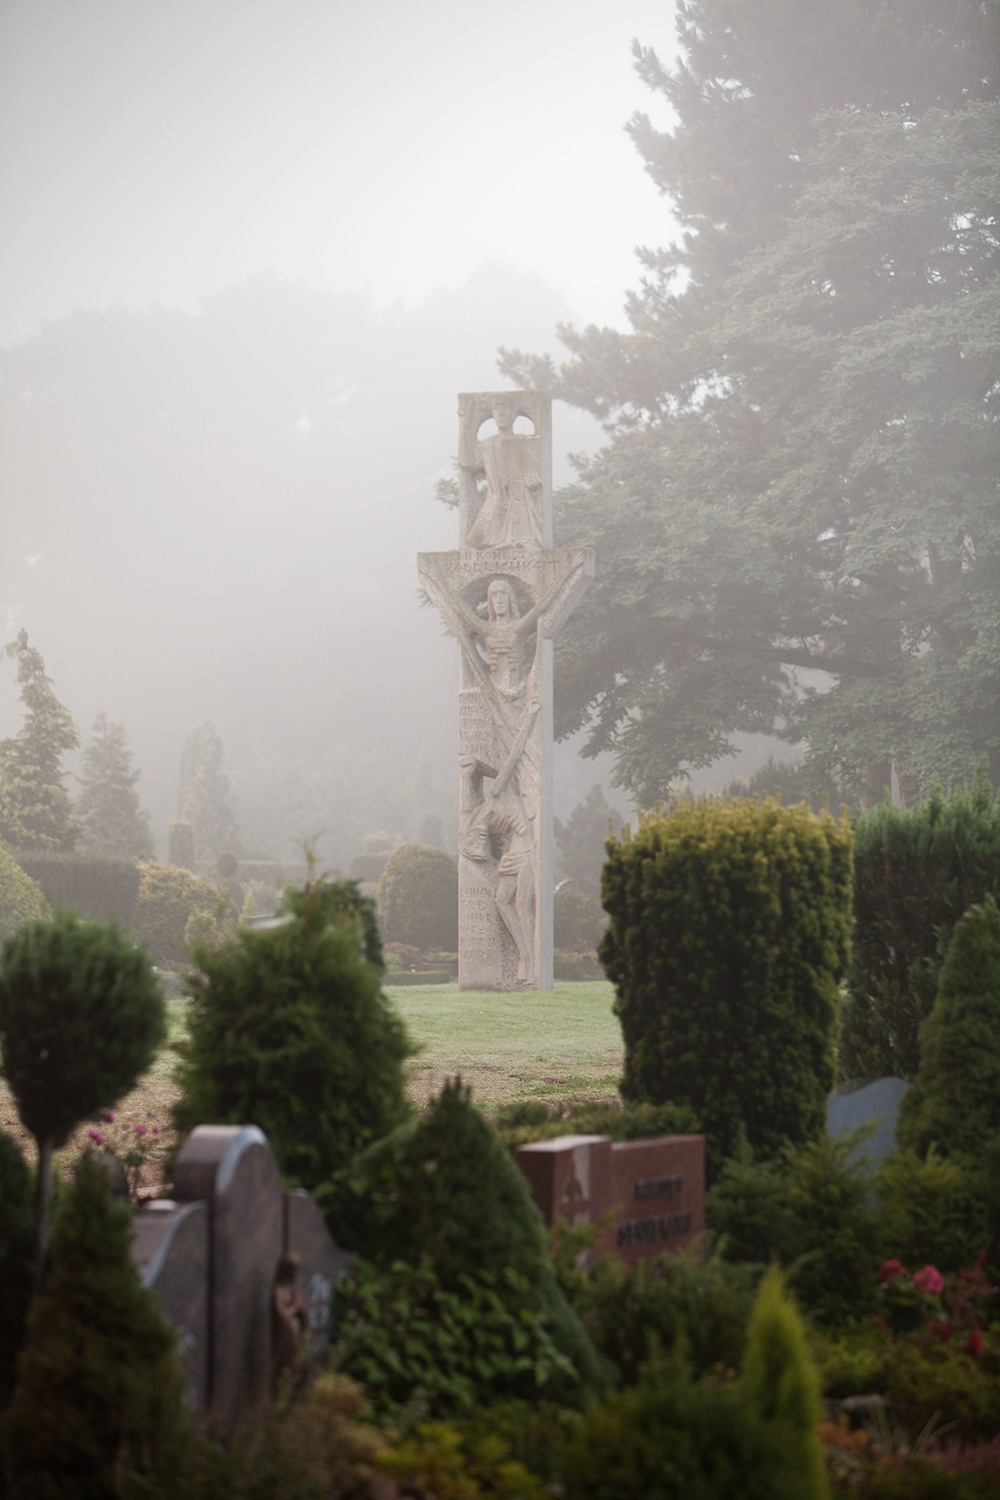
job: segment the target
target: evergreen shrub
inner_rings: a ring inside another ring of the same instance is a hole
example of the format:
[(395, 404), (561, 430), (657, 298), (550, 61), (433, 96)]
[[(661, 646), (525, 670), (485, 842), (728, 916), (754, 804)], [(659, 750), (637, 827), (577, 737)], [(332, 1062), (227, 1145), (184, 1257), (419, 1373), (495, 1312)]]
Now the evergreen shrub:
[(596, 894), (566, 886), (556, 891), (553, 900), (554, 944), (557, 949), (572, 953), (591, 953), (596, 950), (607, 924), (607, 919)]
[(690, 1104), (702, 1122), (710, 1176), (734, 1150), (741, 1128), (756, 1151), (774, 1157), (786, 1143), (816, 1138), (824, 1128), (827, 1097), (833, 1082), (838, 990), (849, 952), (852, 835), (848, 821), (813, 815), (805, 804), (785, 809), (775, 799), (756, 803), (710, 798), (683, 801), (668, 815), (641, 816), (637, 835), (609, 841), (601, 897), (611, 920), (598, 952), (617, 993), (615, 1004), (625, 1042), (624, 1099)]
[(919, 1070), (916, 1080), (901, 1102), (897, 1134), (902, 1144), (913, 1146), (922, 1156), (933, 1143), (944, 1155), (963, 1154), (974, 1160), (989, 1139), (1000, 1136), (1000, 912), (990, 896), (980, 905), (971, 907), (956, 925), (945, 957), (933, 1010), (921, 1028)]
[(895, 1152), (882, 1163), (874, 1182), (885, 1255), (916, 1267), (930, 1263), (947, 1273), (974, 1264), (991, 1240), (989, 1206), (983, 1176), (988, 1164), (972, 1163), (960, 1157), (943, 1157), (931, 1146), (923, 1158), (910, 1148)]
[[(175, 1125), (182, 1134), (201, 1122), (256, 1123), (266, 1133), (286, 1177), (311, 1190), (326, 1183), (364, 1147), (396, 1127), (407, 1115), (402, 1064), (412, 1051), (403, 1024), (380, 987), (381, 969), (366, 957), (362, 946), (367, 940), (376, 959), (382, 956), (372, 915), (344, 905), (358, 892), (319, 882), (286, 897), (291, 920), (273, 929), (237, 928), (213, 948), (198, 946), (193, 953), (198, 968), (188, 980), (191, 996), (187, 1038), (179, 1045), (181, 1096), (174, 1110)], [(364, 930), (362, 914), (370, 919), (371, 931)]]
[(52, 1152), (63, 1144), (79, 1122), (114, 1104), (151, 1064), (166, 1032), (164, 999), (147, 955), (113, 924), (105, 925), (62, 912), (50, 921), (29, 924), (4, 943), (0, 955), (0, 1037), (4, 1069), (22, 1121), (38, 1142), (39, 1166), (37, 1170), (39, 1263), (46, 1238)]
[(185, 944), (185, 933), (191, 916), (212, 917), (218, 911), (219, 897), (215, 889), (186, 869), (156, 862), (139, 864), (140, 884), (131, 930), (137, 941), (144, 945), (158, 966), (165, 968), (183, 967), (190, 963)]
[(458, 943), (458, 870), (455, 861), (442, 849), (418, 843), (400, 845), (392, 852), (381, 874), (378, 887), (378, 904), (386, 940), (413, 945), (422, 949), (456, 950)]
[(917, 1076), (920, 1060), (919, 1028), (933, 1006), (944, 957), (956, 924), (967, 909), (990, 894), (1000, 900), (1000, 795), (994, 796), (982, 765), (971, 786), (946, 795), (938, 789), (909, 810), (886, 802), (856, 821), (855, 834), (853, 950), (848, 975), (849, 1003), (845, 1008), (839, 1051), (843, 1077)]
[(23, 1342), (24, 1322), (30, 1300), (35, 1249), (35, 1190), (32, 1175), (17, 1143), (5, 1132), (0, 1131), (0, 1279), (0, 1414), (6, 1408), (13, 1392), (17, 1357)]
[(104, 922), (116, 918), (123, 926), (130, 927), (134, 923), (140, 882), (139, 866), (133, 860), (82, 854), (24, 854), (19, 861), (27, 874), (40, 885), (53, 910), (64, 908), (74, 910), (84, 917)]
[(26, 922), (41, 920), (51, 915), (49, 904), (40, 885), (29, 877), (8, 850), (0, 844), (0, 941), (12, 935)]
[(787, 1296), (780, 1272), (773, 1266), (762, 1279), (748, 1327), (746, 1352), (742, 1370), (745, 1397), (759, 1427), (773, 1439), (781, 1461), (780, 1473), (775, 1476), (774, 1500), (784, 1492), (798, 1500), (819, 1500), (829, 1494), (823, 1455), (816, 1428), (824, 1413), (819, 1378), (807, 1346), (805, 1329), (793, 1302)]
[(185, 820), (175, 820), (170, 823), (168, 829), (168, 864), (189, 871), (194, 871), (195, 853), (194, 830), (192, 822)]
[(606, 1135), (617, 1141), (634, 1140), (661, 1135), (698, 1133), (697, 1117), (688, 1106), (637, 1104), (627, 1104), (623, 1107), (615, 1103), (587, 1102), (571, 1106), (550, 1106), (539, 1100), (530, 1100), (502, 1108), (497, 1115), (496, 1126), (503, 1141), (512, 1149), (523, 1144), (570, 1134), (589, 1134)]
[(339, 1233), (353, 1232), (355, 1249), (384, 1269), (399, 1260), (414, 1265), (427, 1262), (446, 1292), (462, 1293), (468, 1277), (488, 1273), (495, 1278), (497, 1296), (518, 1307), (519, 1290), (513, 1304), (509, 1272), (526, 1291), (528, 1303), (544, 1314), (556, 1348), (570, 1359), (582, 1379), (593, 1384), (603, 1378), (591, 1342), (558, 1284), (545, 1229), (526, 1182), (494, 1130), (472, 1105), (469, 1090), (457, 1079), (447, 1082), (423, 1115), (367, 1148), (353, 1164), (350, 1177), (354, 1213), (342, 1202), (336, 1221)]
[(178, 1467), (189, 1431), (183, 1400), (183, 1376), (173, 1332), (153, 1295), (144, 1288), (132, 1257), (131, 1210), (113, 1200), (106, 1170), (91, 1153), (84, 1154), (53, 1229), (50, 1259), (44, 1286), (29, 1315), (29, 1339), (20, 1359), (16, 1386), (5, 1424), (10, 1500), (86, 1500), (132, 1492), (167, 1497), (175, 1493)]

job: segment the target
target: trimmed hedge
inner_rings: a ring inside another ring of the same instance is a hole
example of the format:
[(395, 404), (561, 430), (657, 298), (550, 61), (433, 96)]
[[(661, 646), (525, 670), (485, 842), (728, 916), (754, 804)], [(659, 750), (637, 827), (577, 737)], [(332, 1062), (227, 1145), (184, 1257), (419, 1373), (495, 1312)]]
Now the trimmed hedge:
[(209, 917), (218, 910), (219, 896), (215, 889), (185, 869), (150, 861), (138, 867), (140, 878), (138, 899), (131, 928), (134, 939), (146, 947), (159, 967), (187, 966), (190, 961), (185, 948), (185, 931), (192, 914)]
[(0, 844), (0, 941), (10, 936), (27, 922), (43, 920), (51, 915), (49, 904), (40, 885), (29, 877), (8, 850)]
[(1000, 901), (1000, 794), (994, 796), (982, 765), (971, 786), (945, 796), (939, 788), (910, 810), (886, 802), (859, 820), (855, 828), (853, 953), (847, 980), (850, 994), (840, 1046), (841, 1070), (845, 1077), (916, 1076), (920, 1064), (919, 1029), (933, 1006), (944, 957), (956, 924), (967, 909), (990, 894)]
[(79, 854), (22, 854), (19, 862), (27, 874), (40, 885), (53, 910), (70, 909), (87, 918), (104, 922), (116, 918), (123, 926), (130, 926), (134, 920), (140, 882), (139, 866), (132, 860)]
[(774, 1157), (785, 1145), (815, 1138), (824, 1130), (827, 1098), (833, 1083), (838, 988), (849, 954), (852, 833), (848, 820), (813, 815), (806, 804), (787, 809), (772, 798), (760, 803), (712, 798), (683, 801), (670, 815), (641, 816), (638, 833), (609, 841), (601, 895), (611, 922), (598, 952), (617, 993), (615, 1004), (625, 1042), (624, 1100), (691, 1105), (702, 1123), (710, 1174), (735, 1150), (742, 1128), (755, 1151)]
[(421, 949), (456, 950), (458, 945), (458, 871), (456, 862), (443, 850), (429, 845), (411, 843), (402, 845), (391, 854), (379, 880), (378, 905), (387, 941), (411, 944)]

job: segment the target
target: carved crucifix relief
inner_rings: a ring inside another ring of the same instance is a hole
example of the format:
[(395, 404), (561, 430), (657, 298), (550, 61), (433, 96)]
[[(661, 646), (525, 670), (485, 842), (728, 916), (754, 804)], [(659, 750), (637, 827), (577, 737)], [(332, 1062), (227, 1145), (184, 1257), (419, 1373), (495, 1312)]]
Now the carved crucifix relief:
[[(459, 718), (459, 984), (466, 989), (551, 989), (552, 982), (552, 639), (593, 575), (593, 554), (587, 549), (554, 549), (551, 544), (551, 399), (539, 392), (465, 394), (459, 398), (460, 546), (457, 552), (420, 554), (418, 564), (421, 583), (461, 647)], [(534, 429), (529, 433), (514, 432), (519, 417)], [(479, 434), (491, 418), (497, 429), (493, 435)]]

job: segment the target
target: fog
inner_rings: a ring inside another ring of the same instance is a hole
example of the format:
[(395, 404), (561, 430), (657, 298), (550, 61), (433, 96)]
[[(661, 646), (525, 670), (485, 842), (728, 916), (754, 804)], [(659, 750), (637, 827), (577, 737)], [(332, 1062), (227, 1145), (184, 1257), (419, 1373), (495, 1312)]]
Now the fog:
[[(412, 838), (428, 814), (454, 824), (457, 653), (433, 612), (418, 607), (414, 553), (456, 545), (456, 517), (434, 499), (434, 483), (452, 468), (458, 390), (497, 387), (496, 346), (554, 350), (556, 322), (621, 321), (625, 288), (637, 278), (632, 246), (670, 238), (670, 224), (621, 126), (647, 100), (629, 65), (633, 34), (670, 53), (673, 18), (664, 4), (558, 0), (542, 11), (516, 0), (501, 8), (291, 0), (9, 1), (0, 13), (0, 188), (6, 212), (0, 251), (0, 612), (7, 641), (23, 623), (84, 737), (98, 709), (126, 725), (161, 853), (174, 809), (181, 744), (207, 718), (221, 730), (248, 848), (281, 857), (322, 828), (321, 855), (342, 866), (376, 828)], [(557, 756), (556, 810), (564, 816), (607, 765), (581, 761), (572, 746)], [(569, 477), (566, 453), (595, 447), (601, 433), (587, 417), (556, 408), (556, 482)], [(0, 735), (21, 721), (11, 665), (0, 668)]]

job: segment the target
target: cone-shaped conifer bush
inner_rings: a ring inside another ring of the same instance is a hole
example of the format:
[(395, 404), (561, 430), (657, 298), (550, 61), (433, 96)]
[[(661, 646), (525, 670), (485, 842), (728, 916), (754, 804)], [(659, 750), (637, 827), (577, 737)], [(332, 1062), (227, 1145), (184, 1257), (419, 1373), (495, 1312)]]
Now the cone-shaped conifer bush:
[(45, 1285), (29, 1314), (29, 1340), (19, 1362), (17, 1383), (5, 1426), (11, 1500), (93, 1500), (114, 1495), (144, 1479), (155, 1496), (170, 1497), (188, 1433), (182, 1374), (174, 1334), (153, 1295), (143, 1287), (131, 1254), (131, 1211), (113, 1199), (106, 1170), (90, 1152), (79, 1161), (74, 1182), (55, 1221)]
[(944, 1155), (963, 1154), (976, 1160), (988, 1140), (1000, 1133), (1000, 911), (989, 896), (982, 905), (972, 906), (957, 924), (945, 958), (933, 1011), (921, 1029), (921, 1054), (918, 1078), (901, 1103), (898, 1133), (901, 1144), (914, 1147), (923, 1156), (932, 1144)]
[(81, 920), (70, 912), (60, 912), (54, 920), (30, 923), (4, 943), (0, 957), (0, 1033), (4, 1069), (24, 1125), (35, 1136), (39, 1147), (38, 1196), (39, 1267), (46, 1238), (52, 1155), (81, 1121), (116, 1102), (151, 1064), (165, 1033), (165, 1002), (149, 958), (115, 925)]
[(22, 1345), (24, 1322), (31, 1293), (35, 1235), (34, 1187), (31, 1174), (17, 1143), (6, 1133), (0, 1131), (0, 1413), (7, 1405), (13, 1392), (17, 1356)]
[(379, 880), (378, 901), (387, 941), (413, 945), (421, 949), (454, 951), (458, 944), (458, 871), (454, 859), (442, 849), (419, 843), (403, 844), (391, 854)]
[(423, 1116), (370, 1147), (356, 1162), (351, 1174), (355, 1195), (354, 1248), (384, 1267), (399, 1259), (414, 1264), (425, 1258), (447, 1291), (462, 1292), (464, 1275), (487, 1271), (501, 1279), (509, 1267), (527, 1284), (529, 1299), (548, 1316), (557, 1348), (569, 1357), (587, 1383), (600, 1380), (598, 1361), (589, 1338), (556, 1281), (546, 1232), (525, 1180), (498, 1136), (471, 1102), (470, 1091), (457, 1079), (447, 1082)]
[(849, 952), (852, 835), (848, 821), (813, 815), (807, 804), (785, 809), (775, 798), (756, 803), (711, 798), (682, 801), (669, 815), (641, 816), (637, 835), (609, 841), (601, 897), (611, 920), (598, 952), (614, 985), (625, 1046), (624, 1099), (691, 1104), (705, 1131), (710, 1174), (733, 1152), (742, 1126), (754, 1151), (773, 1157), (784, 1145), (814, 1138), (824, 1129), (827, 1097), (834, 1079), (834, 1048), (839, 984)]
[(412, 1051), (404, 1025), (380, 987), (381, 969), (365, 955), (381, 958), (376, 936), (368, 932), (363, 912), (344, 904), (337, 887), (316, 881), (290, 901), (289, 921), (272, 929), (238, 928), (213, 949), (203, 944), (192, 950), (200, 971), (192, 977), (188, 1037), (181, 1047), (181, 1097), (173, 1113), (179, 1131), (186, 1132), (199, 1123), (255, 1123), (266, 1133), (285, 1175), (311, 1190), (325, 1183), (369, 1143), (393, 1130), (406, 1116), (403, 1064)]
[(781, 1273), (773, 1266), (761, 1283), (750, 1320), (743, 1369), (744, 1396), (759, 1425), (769, 1434), (783, 1459), (781, 1471), (775, 1478), (772, 1500), (826, 1500), (828, 1489), (822, 1449), (815, 1427), (823, 1415), (820, 1380), (808, 1350), (804, 1326), (795, 1307), (785, 1293)]

